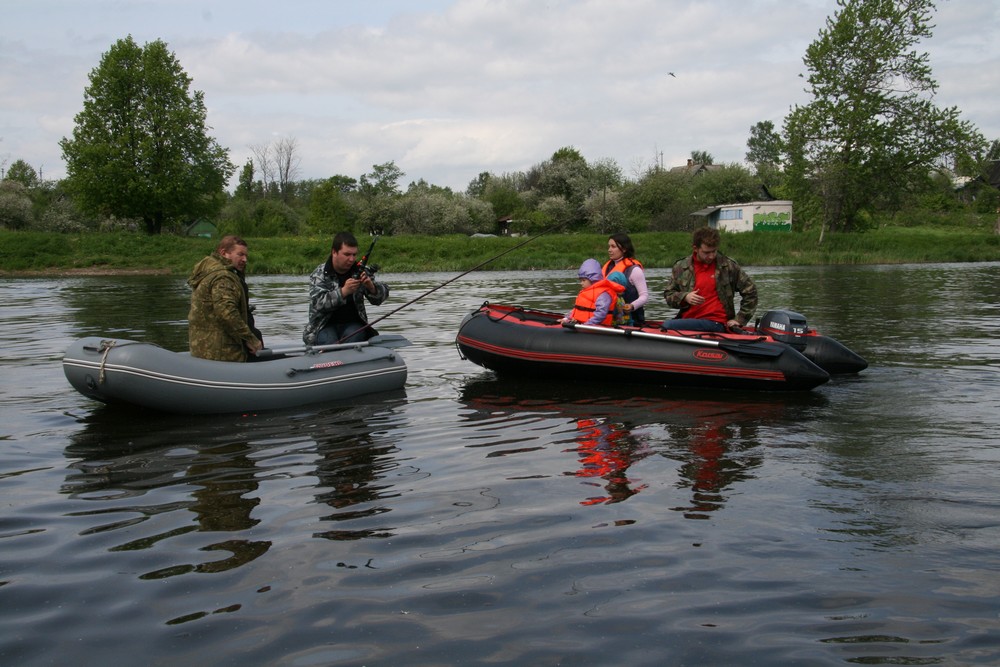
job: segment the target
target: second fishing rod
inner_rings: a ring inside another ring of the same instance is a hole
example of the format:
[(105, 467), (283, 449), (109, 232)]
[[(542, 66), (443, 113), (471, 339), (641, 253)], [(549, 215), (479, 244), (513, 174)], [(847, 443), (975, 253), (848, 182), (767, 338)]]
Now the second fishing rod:
[[(432, 288), (376, 319), (366, 324), (361, 330), (369, 330), (376, 324), (401, 311), (440, 289), (481, 268), (543, 236), (559, 229), (564, 225), (557, 225), (528, 238), (505, 250), (485, 260)], [(365, 257), (366, 259), (371, 251), (371, 246)], [(374, 246), (375, 240), (371, 245)]]

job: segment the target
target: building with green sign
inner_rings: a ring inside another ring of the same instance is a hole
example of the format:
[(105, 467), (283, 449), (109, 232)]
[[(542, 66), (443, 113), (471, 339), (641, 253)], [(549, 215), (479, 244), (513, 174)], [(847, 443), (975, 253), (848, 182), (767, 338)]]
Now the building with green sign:
[(696, 211), (691, 215), (705, 217), (707, 226), (730, 232), (761, 231), (792, 231), (792, 200), (772, 200), (714, 206)]

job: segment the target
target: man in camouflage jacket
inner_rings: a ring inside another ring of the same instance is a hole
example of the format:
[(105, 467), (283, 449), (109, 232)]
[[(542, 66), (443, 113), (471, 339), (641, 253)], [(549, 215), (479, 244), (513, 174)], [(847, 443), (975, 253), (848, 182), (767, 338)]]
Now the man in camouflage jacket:
[[(693, 253), (673, 264), (671, 280), (663, 293), (668, 305), (679, 309), (674, 319), (663, 322), (662, 328), (716, 331), (733, 330), (747, 325), (755, 312), (758, 302), (757, 290), (753, 281), (735, 261), (717, 252), (721, 237), (718, 230), (706, 227), (694, 231), (693, 238)], [(735, 293), (741, 296), (739, 312), (735, 308)], [(714, 290), (698, 288), (714, 284)], [(709, 267), (714, 266), (714, 273)]]
[(358, 242), (350, 232), (340, 232), (334, 238), (330, 254), (325, 263), (318, 266), (311, 275), (309, 281), (309, 307), (308, 320), (303, 333), (303, 341), (308, 345), (323, 345), (341, 342), (363, 341), (375, 335), (375, 331), (367, 325), (368, 319), (365, 304), (366, 300), (373, 305), (380, 305), (389, 297), (389, 286), (375, 279), (368, 272), (355, 270), (357, 266)]
[(262, 346), (259, 333), (254, 329), (248, 301), (248, 291), (243, 273), (247, 260), (247, 245), (240, 237), (227, 236), (222, 239), (213, 253), (196, 264), (187, 282), (193, 291), (188, 319), (190, 352), (193, 357), (225, 361), (247, 362), (249, 353), (256, 353)]

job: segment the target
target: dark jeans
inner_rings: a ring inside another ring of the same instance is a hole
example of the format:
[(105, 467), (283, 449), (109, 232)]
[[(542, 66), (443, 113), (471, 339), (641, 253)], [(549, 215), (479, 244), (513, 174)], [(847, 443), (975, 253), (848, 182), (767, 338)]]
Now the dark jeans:
[(690, 331), (711, 332), (719, 332), (723, 333), (727, 331), (725, 324), (710, 320), (698, 319), (674, 319), (664, 321), (661, 326), (661, 329), (686, 330)]
[(359, 342), (367, 340), (370, 329), (364, 324), (360, 322), (343, 322), (339, 323), (329, 323), (317, 333), (316, 345), (326, 345), (340, 343), (348, 343)]

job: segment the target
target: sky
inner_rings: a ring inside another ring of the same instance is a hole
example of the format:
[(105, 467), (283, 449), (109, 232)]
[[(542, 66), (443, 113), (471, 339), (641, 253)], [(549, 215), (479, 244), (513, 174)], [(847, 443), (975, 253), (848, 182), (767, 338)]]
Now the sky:
[[(684, 164), (693, 150), (708, 151), (718, 163), (743, 163), (751, 126), (768, 119), (779, 129), (792, 106), (808, 103), (802, 56), (837, 8), (836, 0), (329, 0), (34, 0), (4, 3), (0, 28), (0, 168), (22, 158), (49, 180), (66, 176), (59, 140), (71, 136), (91, 74), (114, 43), (130, 35), (139, 45), (162, 39), (205, 99), (209, 132), (239, 169), (253, 154), (250, 148), (293, 138), (299, 160), (296, 180), (368, 174), (374, 165), (393, 161), (405, 174), (399, 186), (420, 180), (462, 192), (482, 171), (497, 174), (526, 170), (571, 145), (590, 162), (611, 159), (632, 179), (658, 163), (666, 168)], [(1000, 137), (1000, 0), (938, 0), (932, 37), (917, 47), (929, 54), (940, 107), (956, 106), (990, 140)]]

